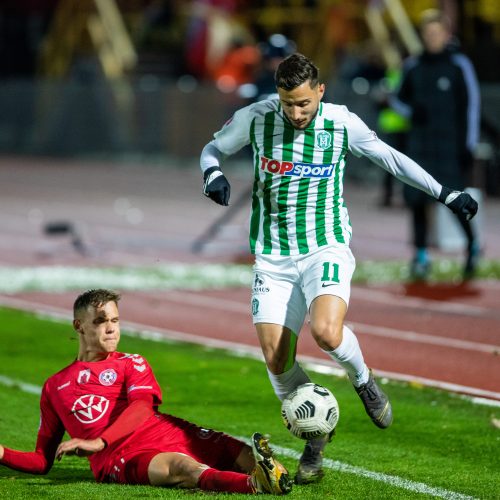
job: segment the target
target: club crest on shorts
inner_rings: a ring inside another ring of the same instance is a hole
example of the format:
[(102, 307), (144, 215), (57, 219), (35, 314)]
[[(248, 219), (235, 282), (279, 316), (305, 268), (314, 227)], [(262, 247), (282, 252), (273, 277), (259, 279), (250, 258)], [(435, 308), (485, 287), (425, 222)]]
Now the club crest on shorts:
[(331, 148), (330, 147), (332, 143), (332, 138), (331, 134), (325, 131), (320, 131), (316, 136), (316, 143), (318, 147), (325, 150), (329, 148)]
[(254, 298), (252, 301), (252, 315), (255, 316), (259, 311), (259, 303), (258, 299)]
[(102, 385), (106, 386), (110, 386), (111, 385), (116, 381), (117, 377), (117, 373), (112, 369), (106, 369), (99, 374), (99, 381)]

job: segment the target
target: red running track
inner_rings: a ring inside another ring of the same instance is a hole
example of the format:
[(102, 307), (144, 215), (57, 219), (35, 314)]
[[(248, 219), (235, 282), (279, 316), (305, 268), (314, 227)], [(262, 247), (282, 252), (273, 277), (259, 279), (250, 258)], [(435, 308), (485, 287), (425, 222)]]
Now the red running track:
[[(358, 336), (367, 364), (379, 374), (402, 380), (408, 380), (476, 396), (500, 400), (500, 284), (495, 282), (478, 282), (465, 285), (417, 285), (377, 287), (354, 286), (347, 321)], [(231, 290), (193, 291), (126, 292), (121, 304), (121, 316), (125, 323), (140, 329), (156, 331), (165, 336), (211, 345), (221, 345), (236, 349), (246, 345), (253, 353), (258, 352), (258, 344), (251, 320), (248, 289)], [(0, 303), (31, 309), (59, 312), (70, 316), (74, 293), (56, 294), (30, 293), (16, 296), (0, 296)], [(300, 355), (315, 359), (320, 364), (333, 364), (312, 340), (306, 323), (301, 333), (298, 349)]]
[[(0, 197), (2, 204), (0, 219), (0, 266), (79, 265), (93, 267), (140, 265), (150, 266), (166, 262), (232, 262), (237, 254), (248, 251), (247, 230), (249, 207), (236, 213), (234, 217), (200, 255), (192, 252), (192, 242), (225, 212), (200, 194), (200, 172), (196, 161), (171, 161), (161, 167), (139, 163), (103, 163), (31, 158), (0, 158)], [(353, 287), (347, 322), (352, 325), (360, 341), (367, 362), (376, 372), (400, 379), (414, 380), (475, 395), (500, 399), (500, 282), (477, 281), (465, 286), (421, 286)], [(249, 289), (186, 292), (125, 293), (121, 309), (121, 318), (140, 324), (140, 328), (160, 331), (165, 335), (210, 344), (218, 342), (236, 349), (239, 343), (259, 353), (249, 308)], [(346, 185), (350, 216), (356, 231), (351, 246), (357, 260), (409, 260), (411, 256), (406, 212), (402, 209), (380, 210), (376, 208), (378, 193), (372, 186)], [(0, 297), (0, 303), (8, 303), (29, 309), (48, 309), (70, 316), (75, 291), (62, 294), (37, 293)], [(499, 200), (485, 197), (480, 209), (484, 258), (500, 260), (500, 234), (498, 230)], [(49, 237), (44, 231), (44, 223), (62, 219), (76, 224), (90, 252), (84, 256), (74, 251), (68, 237)], [(299, 340), (299, 353), (333, 365), (313, 342), (305, 326)], [(231, 171), (232, 196), (235, 201), (251, 182), (252, 170), (245, 168)]]

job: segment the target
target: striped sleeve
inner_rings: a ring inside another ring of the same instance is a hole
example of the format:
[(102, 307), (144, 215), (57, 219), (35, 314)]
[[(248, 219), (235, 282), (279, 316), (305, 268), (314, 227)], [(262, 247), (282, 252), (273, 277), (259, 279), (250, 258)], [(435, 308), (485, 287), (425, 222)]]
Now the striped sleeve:
[(378, 138), (374, 131), (370, 130), (368, 127), (357, 115), (350, 113), (349, 127), (348, 131), (349, 141), (349, 148), (358, 157), (364, 156), (402, 181), (429, 194), (437, 199), (443, 187), (436, 180), (414, 161), (407, 156), (391, 147), (387, 144)]
[(200, 165), (203, 172), (212, 167), (220, 167), (225, 159), (225, 155), (218, 149), (213, 140), (203, 148), (200, 158)]
[(250, 144), (250, 127), (252, 119), (252, 104), (235, 112), (233, 116), (229, 119), (219, 131), (214, 134), (214, 139), (213, 143), (219, 151), (226, 155), (232, 155), (238, 151), (246, 145)]

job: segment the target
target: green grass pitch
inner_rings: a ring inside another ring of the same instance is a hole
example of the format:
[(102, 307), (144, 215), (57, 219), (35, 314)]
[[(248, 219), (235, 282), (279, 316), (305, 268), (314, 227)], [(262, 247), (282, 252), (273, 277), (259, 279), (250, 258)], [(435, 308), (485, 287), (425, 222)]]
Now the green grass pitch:
[[(376, 428), (365, 415), (360, 402), (347, 380), (311, 373), (313, 380), (330, 388), (339, 400), (340, 418), (336, 436), (325, 452), (328, 466), (324, 480), (316, 485), (296, 486), (288, 498), (305, 499), (351, 499), (500, 498), (500, 431), (491, 424), (493, 418), (499, 418), (500, 408), (476, 405), (455, 395), (390, 382), (384, 387), (392, 400), (395, 418), (393, 426), (383, 431)], [(303, 443), (291, 436), (282, 424), (277, 400), (272, 391), (262, 362), (232, 355), (228, 352), (179, 343), (149, 341), (123, 335), (119, 350), (139, 353), (148, 359), (163, 390), (164, 402), (160, 410), (239, 436), (248, 437), (255, 431), (270, 433), (272, 443), (282, 447), (277, 455), (293, 474), (297, 465), (292, 451), (300, 452)], [(50, 320), (7, 309), (0, 309), (0, 376), (40, 387), (46, 378), (72, 361), (77, 353), (77, 341), (68, 322)], [(16, 472), (0, 466), (0, 498), (18, 499), (25, 498), (69, 499), (162, 498), (173, 499), (206, 496), (210, 498), (249, 498), (242, 495), (223, 495), (149, 487), (95, 484), (85, 459), (66, 457), (45, 476), (37, 476)], [(33, 450), (38, 426), (38, 395), (27, 392), (23, 386), (8, 387), (0, 383), (0, 444), (27, 451)]]

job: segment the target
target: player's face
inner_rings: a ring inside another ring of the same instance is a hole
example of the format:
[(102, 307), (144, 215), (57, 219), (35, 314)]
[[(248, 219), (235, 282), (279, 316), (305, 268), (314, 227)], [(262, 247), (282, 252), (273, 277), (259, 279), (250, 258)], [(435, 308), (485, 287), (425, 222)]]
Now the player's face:
[(91, 306), (77, 319), (74, 322), (75, 329), (80, 333), (85, 352), (89, 354), (96, 353), (110, 353), (116, 351), (120, 338), (120, 331), (118, 309), (116, 302), (111, 301), (98, 307)]
[(318, 84), (312, 89), (309, 80), (299, 86), (291, 90), (286, 90), (282, 88), (277, 89), (282, 106), (285, 114), (292, 124), (294, 128), (301, 130), (306, 128), (312, 121), (316, 115), (321, 100), (325, 90), (324, 84)]
[(448, 30), (442, 23), (438, 22), (430, 22), (424, 26), (421, 33), (423, 42), (428, 52), (437, 54), (443, 51), (448, 43), (450, 38), (450, 34)]

